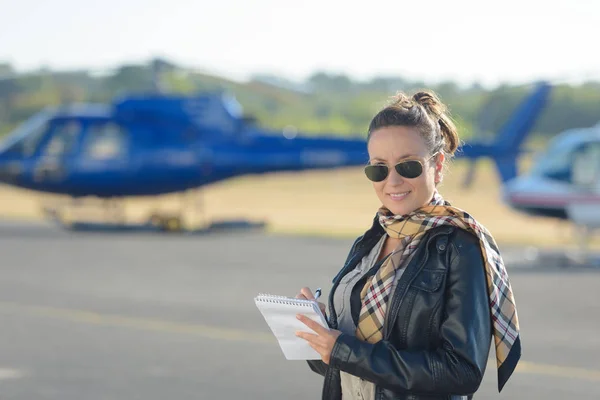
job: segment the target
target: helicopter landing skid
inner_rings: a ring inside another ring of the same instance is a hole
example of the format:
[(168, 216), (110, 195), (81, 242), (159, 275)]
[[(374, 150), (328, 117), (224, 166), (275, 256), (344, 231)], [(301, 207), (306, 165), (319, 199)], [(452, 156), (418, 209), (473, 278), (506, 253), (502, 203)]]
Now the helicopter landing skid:
[[(189, 220), (197, 219), (199, 213), (202, 217), (204, 205), (203, 198), (199, 190), (189, 190), (179, 194), (179, 209), (176, 211), (163, 211), (155, 210), (151, 212), (147, 221), (147, 225), (166, 232), (172, 232), (191, 231), (194, 223)], [(206, 221), (202, 221), (201, 225), (205, 225)]]
[(255, 222), (243, 220), (211, 220), (205, 211), (205, 204), (202, 190), (198, 189), (182, 192), (179, 197), (179, 211), (169, 211), (169, 212), (154, 210), (149, 217), (146, 226), (166, 232), (183, 232), (197, 234), (208, 234), (218, 232), (228, 232), (242, 230), (263, 230), (266, 226), (266, 222)]
[(67, 200), (50, 202), (42, 205), (42, 210), (46, 217), (63, 228), (71, 231), (86, 232), (157, 232), (207, 234), (218, 232), (227, 232), (243, 230), (262, 230), (266, 227), (266, 222), (255, 222), (243, 220), (209, 220), (204, 211), (204, 200), (199, 190), (181, 193), (179, 197), (179, 209), (167, 211), (156, 209), (152, 210), (147, 219), (138, 220), (127, 220), (125, 212), (125, 202), (119, 199), (71, 198)]
[(600, 232), (600, 226), (579, 224), (575, 224), (575, 233), (579, 246), (575, 251), (571, 251), (567, 257), (569, 260), (569, 266), (575, 265), (576, 266), (583, 266), (595, 268), (600, 268), (600, 256), (592, 251), (591, 246), (591, 242), (595, 234)]
[(42, 213), (51, 220), (66, 228), (71, 228), (80, 223), (82, 220), (87, 222), (92, 221), (98, 223), (117, 225), (125, 225), (127, 221), (123, 202), (117, 199), (102, 199), (100, 205), (95, 201), (78, 198), (71, 198), (66, 200), (58, 201), (51, 203), (42, 204)]

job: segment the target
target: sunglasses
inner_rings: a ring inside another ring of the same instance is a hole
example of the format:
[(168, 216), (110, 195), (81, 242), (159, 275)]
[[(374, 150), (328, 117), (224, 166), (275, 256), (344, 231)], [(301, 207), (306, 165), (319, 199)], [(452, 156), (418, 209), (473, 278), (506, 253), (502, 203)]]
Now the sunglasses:
[[(419, 160), (406, 160), (395, 165), (394, 168), (399, 175), (405, 178), (412, 179), (419, 177), (423, 172), (423, 163)], [(365, 166), (364, 171), (368, 179), (374, 182), (380, 182), (384, 180), (388, 177), (390, 171), (388, 166), (383, 164), (377, 164), (371, 165), (372, 164)], [(426, 162), (438, 154), (436, 152), (424, 162)]]

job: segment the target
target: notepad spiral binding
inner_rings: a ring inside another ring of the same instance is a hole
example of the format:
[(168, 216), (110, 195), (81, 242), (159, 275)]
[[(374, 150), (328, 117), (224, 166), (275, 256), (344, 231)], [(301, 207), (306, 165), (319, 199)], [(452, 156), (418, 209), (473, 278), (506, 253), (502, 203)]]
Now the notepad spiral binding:
[(264, 302), (279, 304), (292, 305), (296, 305), (304, 307), (310, 307), (314, 304), (312, 300), (299, 299), (295, 299), (284, 296), (280, 296), (260, 293), (256, 298), (257, 301)]

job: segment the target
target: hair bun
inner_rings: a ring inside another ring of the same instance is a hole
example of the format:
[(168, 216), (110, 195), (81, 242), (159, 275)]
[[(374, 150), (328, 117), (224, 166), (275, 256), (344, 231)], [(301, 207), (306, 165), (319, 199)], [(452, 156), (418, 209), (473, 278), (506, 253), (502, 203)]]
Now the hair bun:
[(423, 107), (431, 119), (433, 124), (438, 125), (440, 133), (444, 139), (444, 145), (443, 149), (446, 154), (453, 155), (458, 147), (459, 141), (457, 130), (455, 125), (449, 116), (447, 108), (434, 92), (426, 91), (419, 91), (413, 95), (412, 99)]
[(430, 115), (432, 114), (438, 117), (443, 114), (447, 111), (445, 106), (435, 94), (436, 93), (425, 91), (419, 91), (413, 95), (412, 99), (417, 103), (425, 107)]

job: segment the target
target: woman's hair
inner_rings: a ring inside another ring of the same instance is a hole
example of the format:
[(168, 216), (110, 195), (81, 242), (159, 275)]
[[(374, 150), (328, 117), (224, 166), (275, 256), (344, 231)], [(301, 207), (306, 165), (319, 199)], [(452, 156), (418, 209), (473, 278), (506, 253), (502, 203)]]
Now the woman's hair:
[(409, 98), (406, 94), (399, 92), (392, 99), (391, 103), (376, 114), (369, 125), (367, 142), (375, 130), (390, 126), (399, 126), (416, 127), (425, 141), (427, 147), (431, 154), (439, 151), (444, 153), (447, 159), (453, 156), (459, 144), (459, 139), (456, 127), (448, 114), (447, 108), (432, 91), (419, 91)]

